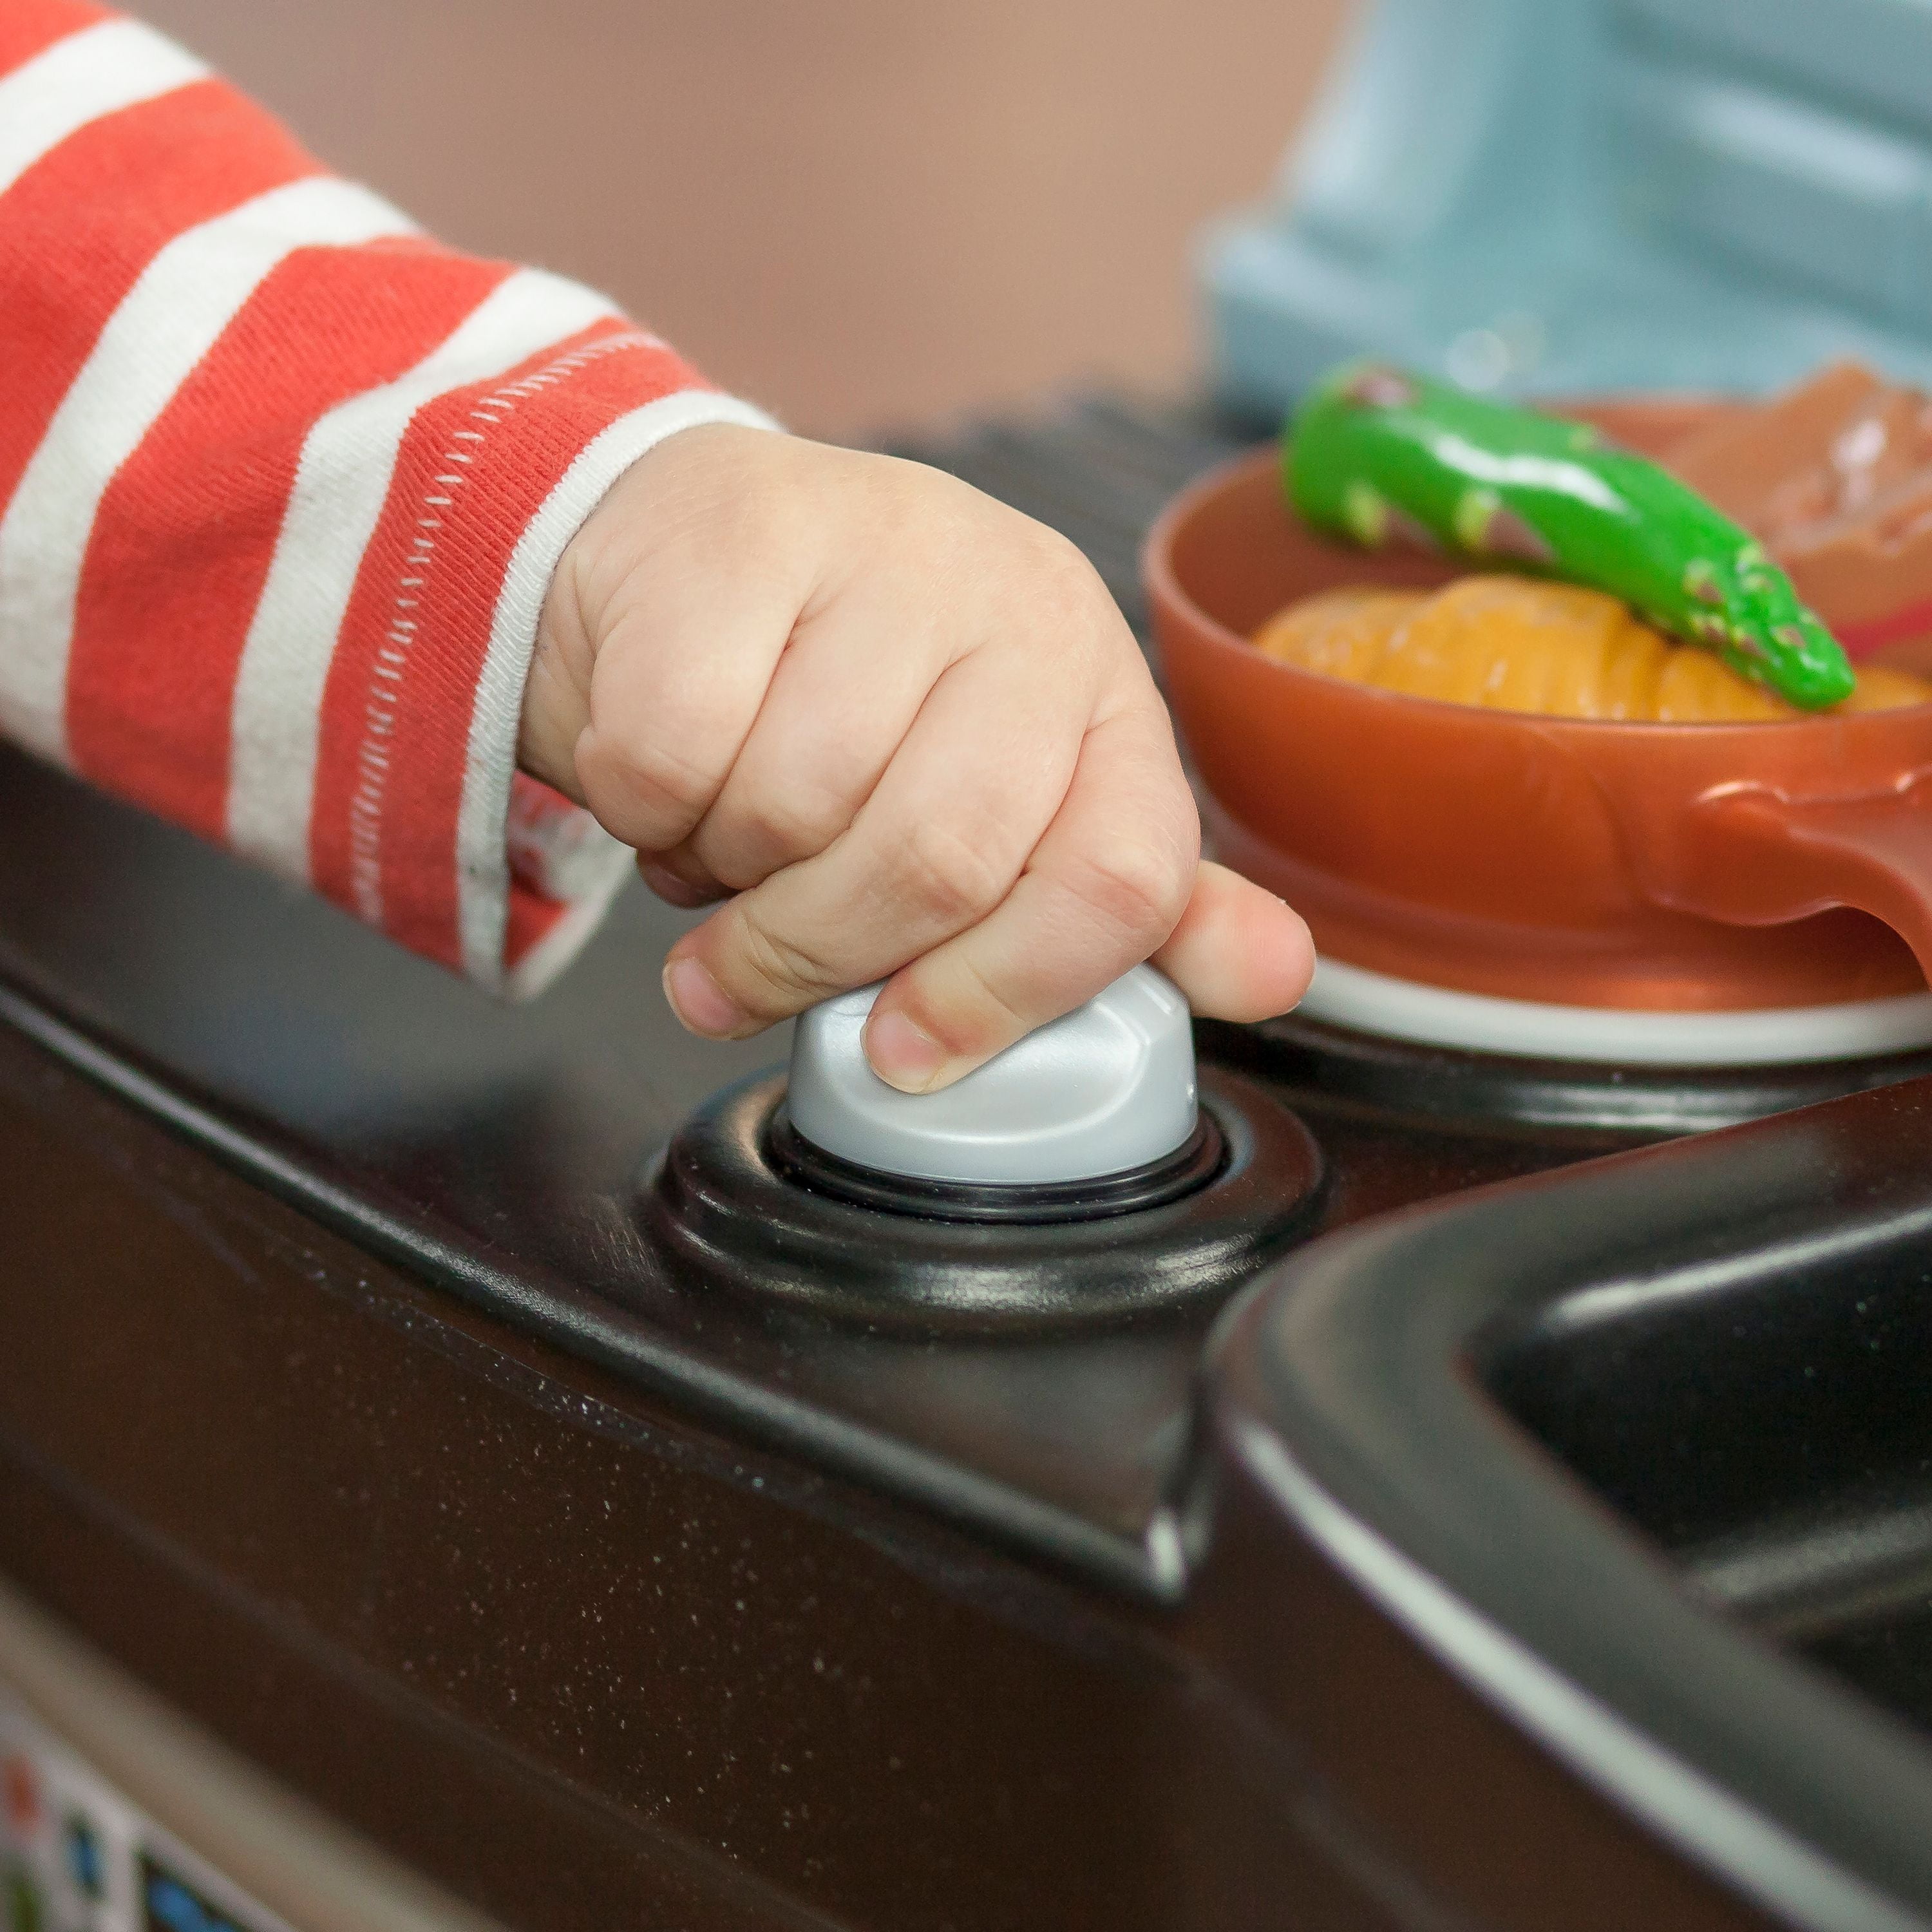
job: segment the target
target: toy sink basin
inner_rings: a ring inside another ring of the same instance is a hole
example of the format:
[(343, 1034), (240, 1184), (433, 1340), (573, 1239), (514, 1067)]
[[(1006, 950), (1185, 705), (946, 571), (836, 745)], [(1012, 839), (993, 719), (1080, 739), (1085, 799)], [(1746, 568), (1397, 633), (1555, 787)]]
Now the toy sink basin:
[[(1238, 460), (1178, 498), (1150, 533), (1144, 563), (1170, 701), (1198, 767), (1222, 856), (1286, 897), (1308, 918), (1324, 955), (1371, 972), (1465, 993), (1572, 1006), (1706, 1012), (1820, 1007), (1924, 994), (1932, 946), (1932, 713), (1928, 707), (1772, 724), (1658, 726), (1528, 716), (1424, 700), (1336, 680), (1263, 658), (1246, 640), (1260, 622), (1292, 599), (1352, 582), (1429, 587), (1458, 572), (1423, 554), (1368, 554), (1316, 536), (1287, 512), (1272, 452)], [(1660, 451), (1718, 404), (1635, 401), (1572, 409), (1631, 448)]]
[[(1573, 1891), (1522, 1885), (1516, 1906), (1523, 1926), (1800, 1927), (1823, 1932), (1904, 1932), (1932, 1923), (1932, 1756), (1924, 1398), (1927, 1082), (1919, 1082), (1708, 1137), (1432, 1204), (1304, 1250), (1226, 1325), (1216, 1376), (1216, 1440), (1232, 1445), (1246, 1477), (1374, 1591), (1390, 1621), (1459, 1665), (1550, 1751), (1743, 1894), (1724, 1912), (1635, 1889), (1635, 1875), (1571, 1846)], [(1459, 1782), (1432, 1842), (1448, 1860), (1515, 1777), (1499, 1759)], [(1364, 1727), (1414, 1753), (1418, 1784), (1454, 1760), (1452, 1744), (1391, 1696)], [(1317, 1632), (1269, 1628), (1276, 1696), (1289, 1708), (1309, 1702)], [(1285, 1574), (1272, 1603), (1296, 1601)]]

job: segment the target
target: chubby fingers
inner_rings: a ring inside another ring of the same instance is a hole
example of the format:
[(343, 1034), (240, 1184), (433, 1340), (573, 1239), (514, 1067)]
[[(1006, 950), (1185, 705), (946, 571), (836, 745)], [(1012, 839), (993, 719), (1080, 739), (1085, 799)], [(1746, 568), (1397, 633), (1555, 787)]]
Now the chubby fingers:
[[(1103, 786), (1090, 798), (1074, 799), (1009, 902), (980, 927), (901, 973), (883, 992), (867, 1028), (867, 1054), (880, 1076), (905, 1091), (929, 1091), (950, 1084), (1036, 1026), (1083, 1003), (1150, 952), (1148, 936), (1169, 924), (1171, 880), (1183, 864), (1162, 851), (1162, 826), (1136, 854), (1088, 838), (1108, 816)], [(1314, 949), (1306, 922), (1281, 899), (1238, 874), (1210, 862), (1196, 866), (1184, 910), (1150, 958), (1178, 984), (1196, 1015), (1246, 1023), (1288, 1011), (1305, 994), (1314, 968)]]
[(662, 896), (685, 904), (679, 889), (717, 898), (757, 886), (774, 873), (824, 850), (848, 829), (909, 734), (946, 660), (940, 639), (902, 629), (890, 651), (880, 652), (876, 639), (890, 628), (868, 622), (868, 613), (838, 610), (801, 627), (778, 663), (764, 704), (728, 776), (693, 833), (676, 850), (652, 854), (644, 876)]
[(652, 854), (678, 847), (700, 820), (722, 788), (754, 722), (794, 616), (782, 597), (764, 597), (749, 586), (701, 622), (641, 603), (600, 650), (592, 680), (592, 712), (575, 746), (575, 770), (585, 802), (607, 830), (641, 852)]
[(866, 1048), (875, 1071), (903, 1091), (928, 1091), (949, 1084), (1040, 1025), (1078, 1006), (1159, 947), (1176, 928), (1190, 902), (1198, 868), (1198, 825), (1165, 714), (1150, 684), (1100, 719), (1085, 734), (1076, 771), (1062, 805), (1008, 896), (984, 918), (896, 973), (882, 992), (867, 1025)]
[[(799, 491), (772, 488), (800, 459), (784, 437), (712, 424), (669, 438), (626, 473), (578, 536), (547, 605), (530, 701), (543, 698), (544, 729), (525, 732), (548, 747), (537, 770), (588, 806), (607, 830), (646, 855), (670, 853), (686, 839), (718, 796), (758, 719), (777, 667), (810, 604), (816, 570), (810, 546), (798, 541)], [(542, 676), (550, 659), (572, 668), (562, 675)]]
[(983, 922), (898, 974), (881, 993), (867, 1027), (867, 1054), (880, 1076), (905, 1091), (929, 1091), (950, 1084), (1034, 1028), (1080, 1005), (1150, 954), (1202, 1016), (1250, 1022), (1288, 1011), (1307, 990), (1315, 953), (1306, 922), (1276, 896), (1218, 864), (1197, 864), (1198, 827), (1165, 725), (1135, 716), (1096, 731), (1062, 812), (1009, 899)]
[[(903, 1091), (928, 1091), (950, 1084), (1038, 1026), (1076, 1007), (1150, 954), (1203, 1016), (1246, 1021), (1288, 1010), (1305, 991), (1314, 958), (1306, 925), (1274, 895), (1220, 866), (1198, 862), (1198, 824), (1164, 711), (1151, 688), (1133, 688), (1080, 739), (1069, 773), (1054, 764), (1051, 730), (1035, 741), (1017, 718), (1006, 740), (1011, 762), (958, 768), (946, 748), (976, 739), (996, 675), (969, 659), (943, 686), (850, 832), (817, 859), (785, 868), (736, 898), (675, 947), (665, 966), (666, 994), (686, 1024), (707, 1035), (741, 1037), (850, 985), (892, 974), (867, 1026), (866, 1049), (877, 1072)], [(1028, 850), (1028, 826), (1047, 826)]]
[(1066, 794), (1082, 752), (1078, 719), (1090, 715), (1093, 698), (1077, 658), (1041, 669), (1024, 652), (987, 650), (964, 656), (938, 680), (888, 766), (848, 829), (820, 853), (773, 872), (679, 941), (666, 962), (665, 991), (680, 1017), (698, 1032), (742, 1037), (853, 986), (881, 977), (982, 920), (1007, 897)]

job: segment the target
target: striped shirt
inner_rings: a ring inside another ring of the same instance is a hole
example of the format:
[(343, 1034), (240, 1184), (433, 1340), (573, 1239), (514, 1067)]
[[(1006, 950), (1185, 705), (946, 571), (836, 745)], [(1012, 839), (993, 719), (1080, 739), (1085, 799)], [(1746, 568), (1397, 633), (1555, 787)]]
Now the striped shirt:
[(545, 590), (568, 540), (620, 472), (665, 434), (698, 422), (767, 420), (707, 386), (664, 344), (574, 282), (440, 248), (378, 196), (327, 173), (276, 122), (162, 35), (82, 0), (0, 0), (0, 731), (45, 758), (309, 886), (406, 946), (498, 991), (531, 991), (569, 956), (623, 878), (628, 855), (580, 812), (514, 770), (522, 695)]

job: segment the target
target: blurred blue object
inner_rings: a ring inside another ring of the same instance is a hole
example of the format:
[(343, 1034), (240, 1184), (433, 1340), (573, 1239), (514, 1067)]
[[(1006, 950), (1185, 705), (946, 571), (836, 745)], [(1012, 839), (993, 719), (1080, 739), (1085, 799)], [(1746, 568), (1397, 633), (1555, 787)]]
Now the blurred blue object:
[(1207, 238), (1203, 266), (1216, 390), (1240, 411), (1276, 415), (1325, 366), (1370, 350), (1500, 394), (1691, 388), (1755, 394), (1789, 382), (1833, 356), (1859, 356), (1902, 378), (1932, 383), (1932, 0), (1374, 0), (1364, 6), (1305, 136), (1286, 160), (1274, 200), (1220, 224)]

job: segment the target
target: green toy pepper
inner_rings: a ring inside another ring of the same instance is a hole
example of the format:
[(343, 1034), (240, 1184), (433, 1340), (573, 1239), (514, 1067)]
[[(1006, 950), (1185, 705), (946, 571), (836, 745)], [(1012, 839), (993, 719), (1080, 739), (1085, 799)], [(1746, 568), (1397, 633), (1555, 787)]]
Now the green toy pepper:
[(1318, 386), (1293, 418), (1284, 450), (1284, 476), (1293, 506), (1309, 524), (1374, 548), (1403, 538), (1451, 552), (1482, 566), (1563, 578), (1619, 596), (1657, 628), (1714, 650), (1733, 669), (1804, 710), (1822, 709), (1850, 695), (1855, 678), (1841, 649), (1753, 536), (1654, 464), (1611, 446), (1587, 425), (1489, 401), (1381, 364), (1354, 364), (1336, 372)]

